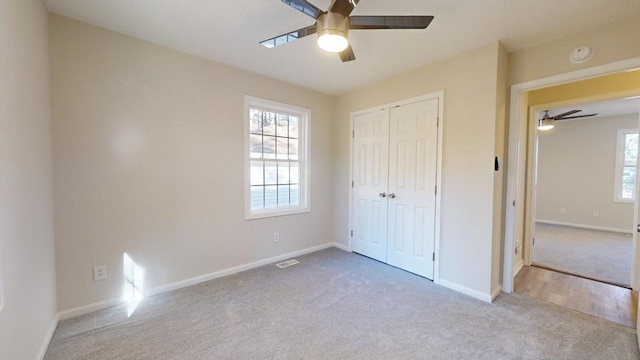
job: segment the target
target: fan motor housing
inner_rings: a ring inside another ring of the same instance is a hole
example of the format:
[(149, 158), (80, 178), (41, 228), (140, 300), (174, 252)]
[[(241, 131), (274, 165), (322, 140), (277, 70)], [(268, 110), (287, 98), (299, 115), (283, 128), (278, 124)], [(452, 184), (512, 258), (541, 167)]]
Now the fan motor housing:
[(319, 16), (317, 20), (317, 30), (318, 38), (326, 34), (335, 35), (339, 35), (345, 38), (348, 38), (349, 18), (337, 13), (328, 12)]

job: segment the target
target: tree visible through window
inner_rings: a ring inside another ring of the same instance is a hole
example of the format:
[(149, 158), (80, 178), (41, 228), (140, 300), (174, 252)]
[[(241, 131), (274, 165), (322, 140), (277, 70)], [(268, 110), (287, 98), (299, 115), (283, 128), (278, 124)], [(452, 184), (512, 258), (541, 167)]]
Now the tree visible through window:
[(306, 170), (305, 133), (308, 112), (303, 109), (294, 108), (257, 99), (248, 98), (248, 127), (249, 173), (248, 218), (278, 215), (306, 210)]
[(631, 202), (635, 201), (636, 193), (637, 156), (638, 152), (638, 134), (637, 129), (618, 129), (617, 149), (616, 170), (616, 186), (615, 201), (622, 201)]

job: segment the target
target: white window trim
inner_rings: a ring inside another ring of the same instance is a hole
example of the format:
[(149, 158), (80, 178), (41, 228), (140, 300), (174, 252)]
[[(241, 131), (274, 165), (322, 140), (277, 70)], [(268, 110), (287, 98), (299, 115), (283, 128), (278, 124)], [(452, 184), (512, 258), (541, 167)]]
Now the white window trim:
[[(289, 215), (311, 212), (310, 191), (310, 136), (309, 131), (311, 120), (311, 110), (306, 108), (263, 99), (245, 95), (243, 123), (244, 121), (244, 162), (245, 182), (244, 186), (245, 202), (245, 220), (250, 220)], [(295, 207), (277, 208), (258, 210), (251, 210), (250, 181), (250, 166), (251, 162), (250, 158), (249, 115), (249, 109), (251, 106), (298, 115), (300, 118), (299, 126), (301, 135), (299, 147), (302, 155), (299, 163), (301, 171), (300, 182), (300, 205)]]
[[(614, 202), (623, 203), (635, 203), (635, 192), (633, 198), (634, 199), (629, 199), (621, 198), (620, 196), (622, 188), (622, 178), (624, 166), (624, 139), (627, 134), (634, 134), (638, 133), (638, 129), (634, 128), (627, 129), (617, 129), (616, 148), (616, 160), (615, 164), (614, 187), (614, 196), (613, 198)], [(638, 174), (636, 171), (636, 177)], [(637, 169), (637, 163), (636, 166)]]

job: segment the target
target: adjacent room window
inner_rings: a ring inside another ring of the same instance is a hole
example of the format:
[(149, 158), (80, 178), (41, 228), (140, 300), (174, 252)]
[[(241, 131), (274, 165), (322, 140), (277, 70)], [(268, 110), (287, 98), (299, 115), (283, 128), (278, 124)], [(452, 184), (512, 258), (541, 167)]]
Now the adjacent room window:
[(618, 202), (634, 202), (636, 195), (637, 154), (638, 154), (638, 129), (619, 129), (617, 133), (617, 147), (616, 156), (615, 179), (615, 189), (614, 200)]
[(309, 211), (308, 194), (309, 189), (308, 178), (309, 157), (307, 148), (310, 110), (247, 96), (245, 100), (246, 164), (246, 185), (245, 218), (250, 219), (292, 214)]

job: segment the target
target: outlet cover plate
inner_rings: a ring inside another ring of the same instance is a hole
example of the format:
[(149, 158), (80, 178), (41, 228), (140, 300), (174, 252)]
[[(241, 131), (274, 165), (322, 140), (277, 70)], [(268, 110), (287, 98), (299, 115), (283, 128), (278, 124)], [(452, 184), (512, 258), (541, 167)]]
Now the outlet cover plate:
[(99, 281), (107, 279), (107, 266), (105, 265), (99, 265), (94, 267), (94, 281)]

